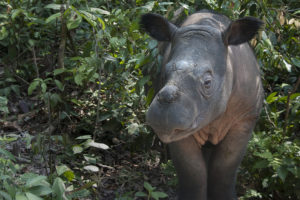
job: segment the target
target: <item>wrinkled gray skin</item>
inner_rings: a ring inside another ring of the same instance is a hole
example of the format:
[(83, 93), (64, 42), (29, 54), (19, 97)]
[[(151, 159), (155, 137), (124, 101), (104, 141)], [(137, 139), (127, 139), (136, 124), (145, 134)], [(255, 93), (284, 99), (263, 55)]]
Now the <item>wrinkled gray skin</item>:
[(175, 26), (160, 15), (148, 14), (142, 16), (141, 25), (145, 31), (155, 39), (165, 43), (163, 67), (161, 71), (160, 84), (160, 88), (150, 106), (145, 119), (162, 141), (169, 144), (172, 159), (179, 178), (179, 200), (228, 200), (237, 199), (235, 192), (235, 182), (237, 169), (243, 157), (247, 144), (260, 112), (263, 96), (263, 91), (260, 78), (258, 65), (254, 55), (247, 42), (254, 36), (263, 23), (259, 20), (249, 17), (231, 22), (227, 17), (208, 11), (201, 11), (188, 17), (180, 27)]

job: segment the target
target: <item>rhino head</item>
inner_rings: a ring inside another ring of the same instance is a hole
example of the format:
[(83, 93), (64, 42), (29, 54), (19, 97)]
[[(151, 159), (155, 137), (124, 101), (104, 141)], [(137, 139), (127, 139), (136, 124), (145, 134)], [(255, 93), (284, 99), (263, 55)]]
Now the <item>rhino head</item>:
[(230, 97), (234, 81), (231, 63), (228, 54), (228, 46), (233, 45), (238, 45), (248, 41), (254, 36), (262, 24), (262, 22), (254, 18), (250, 17), (243, 18), (232, 22), (228, 20), (228, 26), (225, 27), (213, 20), (209, 19), (203, 19), (191, 24), (184, 24), (179, 28), (158, 14), (144, 14), (140, 23), (144, 30), (157, 41), (169, 43), (167, 49), (164, 55), (164, 62), (161, 75), (163, 82), (160, 89), (154, 98), (150, 106), (146, 116), (147, 123), (152, 127), (158, 136), (163, 142), (168, 143), (180, 140), (198, 131), (220, 116), (226, 109), (227, 102)]

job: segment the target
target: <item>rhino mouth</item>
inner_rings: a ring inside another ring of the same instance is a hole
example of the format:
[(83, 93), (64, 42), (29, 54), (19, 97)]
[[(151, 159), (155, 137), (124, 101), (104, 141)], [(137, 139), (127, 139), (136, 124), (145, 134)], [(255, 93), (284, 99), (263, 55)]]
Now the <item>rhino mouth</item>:
[(201, 120), (203, 120), (203, 116), (202, 118), (201, 115), (198, 115), (188, 128), (183, 130), (181, 129), (175, 129), (170, 132), (164, 130), (160, 130), (154, 129), (155, 133), (157, 134), (161, 141), (165, 143), (169, 143), (173, 142), (178, 141), (187, 137), (191, 135), (200, 130), (203, 126), (200, 125)]

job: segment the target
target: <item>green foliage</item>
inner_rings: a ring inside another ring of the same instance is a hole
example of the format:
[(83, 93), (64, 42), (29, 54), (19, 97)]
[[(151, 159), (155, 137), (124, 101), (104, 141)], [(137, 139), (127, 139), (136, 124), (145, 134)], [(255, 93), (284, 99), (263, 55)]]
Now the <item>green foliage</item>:
[(257, 182), (257, 188), (261, 188), (269, 192), (263, 192), (265, 193), (260, 195), (266, 198), (274, 198), (274, 196), (279, 194), (271, 194), (275, 191), (283, 191), (286, 198), (294, 199), (299, 198), (297, 191), (299, 191), (300, 172), (299, 165), (300, 161), (299, 152), (300, 152), (299, 141), (294, 143), (285, 139), (279, 134), (268, 134), (265, 132), (256, 132), (254, 136), (249, 145), (249, 151), (252, 153), (247, 156), (246, 161), (248, 165), (252, 163), (252, 167), (248, 169), (249, 173), (254, 175), (250, 179), (259, 179), (262, 181)]
[(29, 173), (24, 173), (21, 175), (18, 174), (21, 169), (22, 171), (22, 166), (15, 164), (16, 160), (15, 156), (9, 152), (2, 148), (6, 145), (6, 144), (17, 139), (18, 138), (0, 138), (0, 178), (1, 176), (0, 183), (0, 199), (4, 199), (8, 200), (13, 199), (24, 199), (26, 200), (31, 199), (35, 200), (36, 199), (42, 199), (42, 197), (46, 196), (52, 193), (52, 191), (51, 186), (48, 181), (46, 176), (42, 176), (37, 174)]
[(168, 197), (168, 195), (162, 192), (155, 191), (156, 189), (155, 187), (151, 186), (148, 182), (144, 182), (144, 188), (147, 190), (148, 194), (147, 194), (143, 192), (138, 192), (134, 195), (137, 197), (147, 197), (147, 200), (149, 200), (153, 198), (153, 199), (158, 200), (162, 198), (164, 198)]
[(161, 164), (162, 172), (168, 177), (170, 177), (170, 180), (168, 180), (167, 184), (172, 187), (176, 186), (178, 183), (178, 179), (175, 173), (175, 168), (171, 160), (169, 160), (165, 163), (163, 163)]
[(0, 111), (4, 113), (4, 114), (8, 114), (9, 112), (7, 105), (8, 101), (7, 97), (0, 96)]
[[(99, 159), (87, 153), (93, 149), (109, 151), (108, 145), (96, 141), (105, 134), (109, 137), (116, 137), (130, 141), (141, 135), (148, 135), (152, 132), (146, 127), (144, 119), (145, 112), (153, 97), (155, 84), (152, 79), (158, 75), (161, 58), (158, 54), (157, 43), (139, 30), (139, 15), (148, 12), (155, 12), (172, 19), (176, 10), (182, 8), (183, 12), (180, 16), (178, 22), (187, 15), (204, 8), (213, 9), (235, 19), (248, 15), (256, 16), (265, 22), (265, 28), (257, 38), (251, 41), (260, 64), (266, 99), (260, 120), (248, 148), (248, 152), (242, 164), (240, 182), (246, 185), (244, 199), (300, 199), (299, 156), (300, 105), (299, 80), (300, 61), (299, 30), (299, 4), (297, 0), (286, 1), (282, 0), (272, 1), (209, 0), (203, 1), (188, 0), (176, 1), (164, 0), (150, 1), (146, 0), (126, 1), (82, 1), (74, 0), (62, 1), (25, 0), (21, 1), (0, 1), (0, 115), (6, 118), (11, 112), (10, 106), (20, 100), (32, 99), (38, 102), (30, 107), (43, 113), (51, 126), (60, 127), (60, 132), (45, 130), (32, 137), (26, 136), (27, 144), (35, 154), (45, 155), (51, 150), (52, 144), (64, 147), (64, 157), (59, 157), (58, 165), (49, 159), (49, 165), (52, 170), (48, 177), (32, 173), (24, 173), (21, 166), (16, 164), (14, 156), (5, 148), (12, 138), (1, 138), (0, 149), (0, 199), (38, 199), (42, 198), (55, 199), (77, 198), (89, 195), (88, 189), (98, 180), (81, 180), (76, 173), (95, 173), (98, 169), (96, 165)], [(156, 191), (156, 188), (145, 182), (144, 187), (148, 193), (134, 193), (149, 198), (158, 199), (165, 195)], [(162, 165), (163, 173), (173, 178), (167, 184), (174, 186), (177, 182), (171, 162)], [(72, 170), (65, 161), (66, 157), (71, 159), (78, 158), (84, 161), (78, 166), (83, 170)], [(122, 194), (116, 199), (132, 199), (134, 192)], [(69, 133), (82, 135), (72, 142), (67, 138)], [(83, 182), (78, 190), (74, 189), (78, 187), (77, 182)]]
[(13, 199), (35, 200), (44, 199), (58, 199), (65, 200), (74, 198), (79, 197), (85, 197), (89, 195), (89, 192), (85, 188), (91, 187), (91, 183), (87, 183), (82, 188), (75, 191), (70, 191), (72, 190), (66, 188), (67, 185), (70, 189), (75, 186), (71, 183), (75, 180), (75, 175), (73, 171), (65, 165), (56, 166), (56, 169), (53, 174), (47, 177), (46, 176), (28, 172), (22, 173), (20, 172), (23, 170), (24, 166), (16, 164), (17, 160), (15, 156), (8, 151), (3, 148), (3, 147), (11, 142), (18, 140), (20, 138), (10, 137), (5, 138), (0, 137), (0, 199), (10, 200)]

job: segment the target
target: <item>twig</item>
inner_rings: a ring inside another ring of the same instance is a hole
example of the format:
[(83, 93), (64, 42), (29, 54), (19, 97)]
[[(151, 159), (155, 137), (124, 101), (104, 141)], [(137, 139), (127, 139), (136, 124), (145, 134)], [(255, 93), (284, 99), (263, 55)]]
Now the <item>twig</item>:
[(110, 166), (98, 163), (97, 164), (98, 166), (104, 168), (110, 169), (111, 170), (115, 170), (115, 168)]
[(300, 76), (299, 76), (295, 85), (292, 91), (289, 92), (287, 97), (287, 101), (286, 105), (287, 103), (286, 109), (284, 121), (284, 126), (283, 135), (285, 136), (287, 131), (288, 121), (290, 106), (290, 96), (297, 91), (298, 88), (300, 84)]
[(61, 5), (61, 10), (60, 8), (61, 14), (61, 39), (59, 47), (58, 60), (58, 64), (60, 68), (64, 68), (64, 56), (66, 41), (67, 34), (67, 30), (66, 21), (64, 15), (65, 10), (64, 5)]
[[(96, 118), (95, 125), (95, 129), (93, 134), (93, 138), (95, 141), (96, 137), (96, 133), (99, 128), (99, 120), (100, 116), (99, 115), (100, 110), (101, 94), (101, 78), (103, 63), (101, 60), (101, 64), (99, 68), (98, 67), (99, 80), (98, 91), (97, 98), (98, 100), (97, 105)], [(93, 29), (93, 31), (95, 39), (95, 54), (97, 61), (99, 57), (98, 40), (97, 33), (95, 33), (95, 29)]]
[(33, 58), (35, 69), (37, 77), (38, 79), (39, 77), (39, 72), (37, 62), (35, 50), (34, 45), (32, 48)]
[(271, 120), (266, 106), (264, 106), (264, 107), (266, 114), (267, 117), (269, 122), (274, 126), (275, 129), (276, 127), (276, 126), (272, 120)]
[(67, 35), (70, 42), (70, 45), (73, 52), (73, 56), (77, 56), (78, 55), (76, 45), (75, 47), (74, 42), (71, 34), (70, 31), (67, 31)]
[(71, 194), (79, 191), (82, 190), (89, 188), (93, 186), (93, 184), (97, 183), (93, 181), (91, 182), (89, 182), (82, 186), (78, 188), (71, 191), (67, 191), (66, 194)]
[[(26, 81), (26, 80), (19, 76), (15, 73), (13, 73), (13, 76), (19, 79), (26, 84), (29, 85), (30, 83)], [(10, 71), (13, 72), (12, 68)]]
[[(48, 92), (47, 98), (48, 116), (48, 127), (46, 135), (47, 135), (47, 140), (43, 140), (45, 141), (43, 142), (48, 141), (47, 145), (49, 146), (46, 148), (45, 147), (43, 153), (42, 151), (42, 156), (43, 156), (45, 161), (46, 161), (45, 154), (45, 149), (49, 149), (52, 145), (51, 137), (52, 133), (52, 129), (49, 127), (52, 127), (52, 118), (51, 113), (50, 96)], [(50, 174), (52, 174), (54, 172), (52, 162), (52, 154), (50, 150), (49, 157), (50, 158), (48, 162), (50, 163), (45, 162), (46, 168), (46, 172), (49, 177), (49, 174), (47, 168), (51, 169), (50, 170)]]

